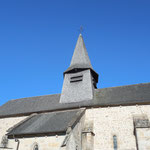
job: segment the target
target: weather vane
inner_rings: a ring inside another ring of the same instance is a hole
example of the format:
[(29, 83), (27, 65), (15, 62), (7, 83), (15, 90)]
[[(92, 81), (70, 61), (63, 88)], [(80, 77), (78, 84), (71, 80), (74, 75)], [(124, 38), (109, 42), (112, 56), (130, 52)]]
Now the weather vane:
[(80, 26), (80, 31), (79, 29), (80, 33), (80, 35), (83, 31), (83, 26)]

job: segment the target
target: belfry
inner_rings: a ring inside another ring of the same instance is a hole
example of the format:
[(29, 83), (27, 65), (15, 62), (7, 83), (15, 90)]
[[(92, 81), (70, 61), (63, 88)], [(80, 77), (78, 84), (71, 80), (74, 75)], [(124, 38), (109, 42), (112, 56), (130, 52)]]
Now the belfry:
[(61, 95), (60, 99), (60, 103), (69, 103), (82, 101), (91, 100), (93, 99), (94, 89), (95, 88), (97, 88), (98, 76), (98, 75), (93, 69), (87, 52), (83, 39), (82, 35), (80, 34), (78, 39), (71, 62), (70, 66), (64, 73), (64, 81)]

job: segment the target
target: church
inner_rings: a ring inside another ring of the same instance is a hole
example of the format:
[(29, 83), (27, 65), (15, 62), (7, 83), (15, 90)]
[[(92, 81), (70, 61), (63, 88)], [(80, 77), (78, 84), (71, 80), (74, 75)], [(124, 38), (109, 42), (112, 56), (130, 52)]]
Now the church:
[(97, 86), (99, 74), (92, 67), (81, 33), (77, 41), (72, 59), (70, 65), (67, 70), (63, 71), (64, 79), (61, 94), (46, 95), (42, 96), (30, 97), (12, 100), (9, 101), (0, 107), (0, 150), (150, 150), (150, 83), (147, 83), (131, 85), (98, 89)]

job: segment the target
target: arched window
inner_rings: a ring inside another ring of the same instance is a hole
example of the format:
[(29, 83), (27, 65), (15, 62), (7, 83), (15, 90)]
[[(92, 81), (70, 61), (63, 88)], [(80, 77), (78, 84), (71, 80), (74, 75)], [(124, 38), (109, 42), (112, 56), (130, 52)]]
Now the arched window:
[(117, 150), (118, 149), (117, 142), (117, 136), (115, 135), (113, 135), (113, 142), (114, 150)]
[(39, 150), (38, 144), (35, 144), (33, 148), (33, 150)]
[(78, 146), (76, 146), (76, 150), (78, 150)]

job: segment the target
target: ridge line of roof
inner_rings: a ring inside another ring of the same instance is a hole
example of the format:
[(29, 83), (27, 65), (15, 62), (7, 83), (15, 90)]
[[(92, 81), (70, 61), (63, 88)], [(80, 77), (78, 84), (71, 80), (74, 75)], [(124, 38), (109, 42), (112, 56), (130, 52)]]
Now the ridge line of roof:
[(97, 90), (105, 89), (114, 88), (125, 87), (136, 86), (137, 85), (150, 84), (150, 82), (145, 82), (147, 83), (138, 83), (126, 85), (114, 86), (110, 87), (100, 88), (94, 89)]

